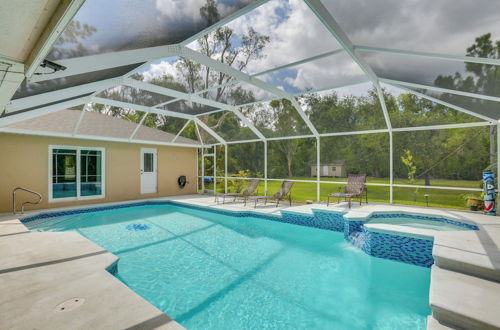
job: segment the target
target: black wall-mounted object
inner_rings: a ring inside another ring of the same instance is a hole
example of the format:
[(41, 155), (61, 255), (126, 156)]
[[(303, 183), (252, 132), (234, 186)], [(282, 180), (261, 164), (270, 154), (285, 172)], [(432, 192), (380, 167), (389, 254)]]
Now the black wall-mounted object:
[(187, 179), (186, 176), (182, 175), (183, 176), (179, 176), (178, 181), (179, 188), (184, 188), (187, 183)]

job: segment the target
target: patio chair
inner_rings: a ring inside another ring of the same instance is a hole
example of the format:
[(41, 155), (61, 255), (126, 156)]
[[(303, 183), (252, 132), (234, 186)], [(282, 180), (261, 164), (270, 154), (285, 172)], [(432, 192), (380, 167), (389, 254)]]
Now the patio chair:
[(247, 187), (243, 192), (231, 193), (226, 193), (222, 194), (223, 200), (223, 205), (225, 202), (226, 197), (234, 197), (233, 203), (234, 202), (235, 202), (237, 198), (243, 198), (244, 200), (244, 204), (246, 207), (246, 202), (248, 197), (252, 195), (257, 188), (260, 182), (260, 179), (252, 179)]
[(348, 180), (344, 192), (340, 192), (341, 188), (339, 186), (339, 192), (330, 194), (328, 196), (327, 206), (329, 206), (330, 200), (331, 197), (338, 198), (338, 204), (342, 198), (346, 201), (348, 201), (349, 207), (351, 209), (351, 200), (354, 198), (359, 198), (360, 206), (363, 198), (363, 196), (368, 204), (367, 194), (366, 179), (366, 174), (348, 174)]
[(255, 202), (254, 208), (256, 207), (259, 200), (264, 200), (264, 205), (266, 205), (268, 200), (276, 200), (276, 207), (278, 206), (280, 201), (283, 200), (288, 199), (290, 205), (290, 207), (292, 203), (291, 194), (291, 189), (294, 183), (295, 182), (287, 181), (283, 181), (283, 182), (278, 192), (271, 196), (249, 196), (248, 198), (256, 201)]

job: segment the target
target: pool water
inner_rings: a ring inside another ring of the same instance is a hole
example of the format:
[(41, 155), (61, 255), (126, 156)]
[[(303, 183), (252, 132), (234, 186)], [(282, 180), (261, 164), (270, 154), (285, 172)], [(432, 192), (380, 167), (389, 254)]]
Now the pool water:
[(471, 230), (471, 228), (450, 223), (439, 221), (419, 219), (413, 219), (409, 217), (394, 218), (376, 218), (367, 222), (369, 224), (388, 224), (409, 227), (417, 228), (422, 229), (428, 229), (440, 231), (463, 230)]
[(117, 276), (120, 280), (152, 304), (189, 329), (425, 329), (427, 316), (431, 313), (428, 303), (430, 269), (389, 260), (370, 257), (344, 240), (342, 233), (288, 224), (251, 217), (238, 218), (205, 211), (170, 205), (148, 205), (58, 217), (33, 227), (45, 230), (76, 231), (120, 257)]

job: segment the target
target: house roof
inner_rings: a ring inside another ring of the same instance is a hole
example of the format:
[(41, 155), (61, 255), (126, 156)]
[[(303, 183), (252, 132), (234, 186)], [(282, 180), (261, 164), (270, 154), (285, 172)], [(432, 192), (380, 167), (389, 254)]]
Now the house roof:
[[(122, 140), (125, 142), (134, 142), (143, 141), (149, 143), (159, 143), (157, 144), (172, 143), (176, 135), (158, 129), (152, 128), (142, 125), (137, 130), (138, 124), (127, 120), (95, 112), (86, 111), (82, 117), (82, 112), (78, 110), (71, 110), (67, 109), (33, 118), (9, 125), (3, 131), (10, 133), (20, 133), (38, 135), (52, 135), (65, 137), (82, 138), (94, 138), (98, 140)], [(174, 142), (184, 144), (200, 145), (199, 141), (186, 138), (179, 136)], [(129, 140), (133, 134), (133, 140)], [(79, 125), (76, 131), (75, 127)]]
[[(344, 159), (340, 160), (334, 160), (330, 162), (326, 163), (320, 163), (320, 166), (339, 166), (344, 165), (346, 164), (346, 160)], [(316, 163), (309, 163), (310, 166), (316, 166)]]

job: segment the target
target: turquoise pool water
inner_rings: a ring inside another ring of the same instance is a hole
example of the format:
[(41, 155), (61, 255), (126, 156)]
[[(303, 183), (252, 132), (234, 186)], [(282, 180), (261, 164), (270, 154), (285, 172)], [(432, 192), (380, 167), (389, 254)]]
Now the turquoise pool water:
[(461, 231), (466, 230), (472, 230), (466, 227), (450, 223), (428, 220), (418, 219), (414, 219), (407, 217), (402, 217), (400, 218), (378, 218), (370, 220), (366, 223), (371, 224), (388, 224), (409, 227), (417, 228), (422, 229), (428, 229), (440, 231), (446, 231), (457, 230)]
[(240, 218), (171, 205), (149, 205), (57, 217), (31, 228), (47, 230), (75, 230), (120, 257), (117, 277), (141, 296), (189, 329), (425, 329), (427, 316), (431, 313), (428, 303), (430, 269), (389, 260), (370, 257), (345, 241), (342, 233), (288, 224), (250, 217)]

